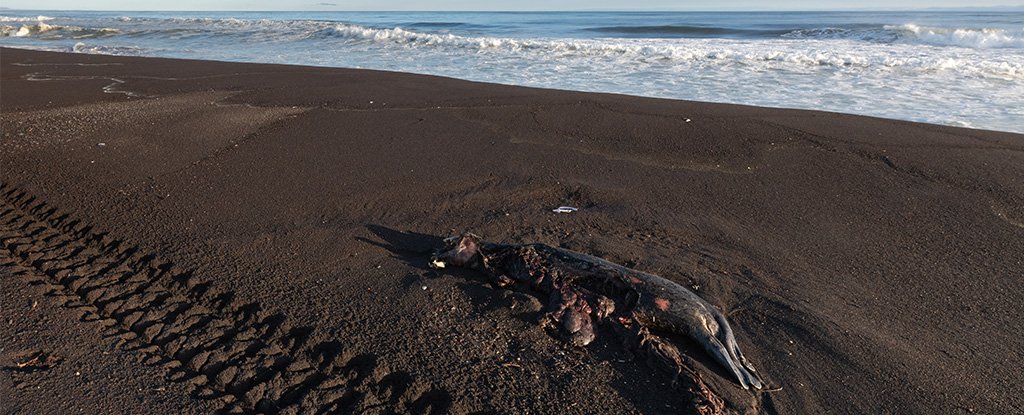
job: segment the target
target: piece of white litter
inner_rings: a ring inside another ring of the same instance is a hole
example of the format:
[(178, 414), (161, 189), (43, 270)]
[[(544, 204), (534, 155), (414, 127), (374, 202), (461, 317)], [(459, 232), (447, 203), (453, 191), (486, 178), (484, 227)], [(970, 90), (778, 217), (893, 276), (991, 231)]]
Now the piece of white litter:
[(106, 146), (106, 143), (102, 142), (98, 143), (97, 145), (101, 147)]
[(686, 119), (685, 120), (686, 123), (690, 123), (691, 121), (692, 120), (688, 118)]
[(422, 286), (422, 290), (427, 290), (428, 287), (426, 286)]
[(572, 213), (578, 211), (578, 209), (574, 207), (566, 206), (561, 206), (553, 210), (554, 213)]

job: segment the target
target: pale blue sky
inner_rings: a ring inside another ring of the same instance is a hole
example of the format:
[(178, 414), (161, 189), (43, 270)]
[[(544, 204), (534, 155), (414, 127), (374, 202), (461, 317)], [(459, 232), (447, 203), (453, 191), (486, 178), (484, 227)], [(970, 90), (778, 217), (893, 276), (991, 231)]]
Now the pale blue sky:
[(834, 9), (893, 9), (945, 7), (1021, 6), (1023, 1), (987, 0), (812, 0), (782, 0), (771, 2), (748, 0), (720, 0), (712, 2), (705, 0), (658, 0), (636, 1), (612, 0), (527, 0), (492, 2), (461, 0), (406, 0), (392, 1), (370, 0), (309, 0), (305, 1), (261, 0), (185, 0), (167, 1), (145, 0), (96, 0), (92, 1), (58, 0), (5, 0), (2, 5), (9, 8), (24, 9), (94, 10), (353, 10), (592, 10), (811, 10)]

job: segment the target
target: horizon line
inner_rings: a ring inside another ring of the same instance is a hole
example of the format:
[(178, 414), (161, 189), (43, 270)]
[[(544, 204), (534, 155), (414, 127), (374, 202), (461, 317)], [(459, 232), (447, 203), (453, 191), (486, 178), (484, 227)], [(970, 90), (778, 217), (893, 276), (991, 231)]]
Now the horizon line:
[(95, 11), (118, 12), (249, 12), (253, 13), (268, 12), (355, 12), (378, 13), (396, 12), (413, 13), (433, 13), (442, 12), (465, 13), (554, 13), (577, 12), (636, 12), (640, 13), (663, 12), (825, 12), (829, 11), (838, 12), (933, 11), (991, 10), (1024, 9), (1024, 4), (1018, 5), (986, 6), (946, 7), (904, 7), (882, 8), (831, 8), (809, 9), (804, 8), (784, 9), (746, 9), (736, 8), (714, 9), (603, 9), (562, 9), (540, 10), (482, 10), (448, 9), (424, 10), (415, 9), (377, 10), (330, 9), (334, 6), (323, 6), (319, 8), (301, 9), (275, 9), (253, 10), (229, 9), (210, 10), (198, 9), (34, 9), (0, 7), (0, 10), (11, 11), (31, 11), (90, 12)]

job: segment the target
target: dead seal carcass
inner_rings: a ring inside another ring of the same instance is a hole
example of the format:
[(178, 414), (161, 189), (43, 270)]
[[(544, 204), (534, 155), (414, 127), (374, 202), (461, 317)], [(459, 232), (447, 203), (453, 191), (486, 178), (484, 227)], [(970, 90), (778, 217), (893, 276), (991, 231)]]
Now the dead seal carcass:
[(431, 265), (439, 269), (449, 265), (471, 268), (485, 272), (500, 287), (523, 285), (550, 296), (548, 308), (543, 321), (560, 326), (575, 345), (586, 345), (595, 339), (594, 322), (610, 323), (616, 330), (633, 338), (633, 344), (659, 363), (678, 373), (687, 369), (677, 348), (649, 331), (656, 330), (686, 335), (695, 340), (718, 362), (725, 367), (742, 387), (761, 389), (763, 384), (739, 349), (733, 332), (725, 317), (710, 304), (689, 290), (667, 279), (621, 266), (593, 256), (542, 244), (513, 245), (482, 242), (475, 234), (466, 234), (446, 239), (444, 247), (435, 253)]

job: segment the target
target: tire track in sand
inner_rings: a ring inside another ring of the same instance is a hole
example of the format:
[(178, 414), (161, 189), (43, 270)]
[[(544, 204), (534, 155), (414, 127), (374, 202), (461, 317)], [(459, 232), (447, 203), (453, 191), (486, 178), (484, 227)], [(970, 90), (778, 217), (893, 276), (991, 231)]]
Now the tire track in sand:
[(285, 315), (267, 310), (259, 303), (238, 300), (232, 292), (222, 290), (167, 261), (106, 235), (12, 186), (0, 182), (0, 274), (19, 275), (26, 282), (46, 288), (47, 294), (62, 297), (65, 307), (81, 312), (81, 321), (102, 326), (104, 337), (142, 353), (144, 363), (165, 368), (167, 381), (191, 384), (195, 398), (220, 400), (223, 413), (299, 414), (346, 413), (442, 413), (450, 410), (451, 398), (448, 393), (419, 383), (405, 371), (390, 372), (374, 355), (348, 353), (340, 341), (314, 341), (315, 327), (292, 326)]

